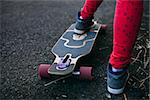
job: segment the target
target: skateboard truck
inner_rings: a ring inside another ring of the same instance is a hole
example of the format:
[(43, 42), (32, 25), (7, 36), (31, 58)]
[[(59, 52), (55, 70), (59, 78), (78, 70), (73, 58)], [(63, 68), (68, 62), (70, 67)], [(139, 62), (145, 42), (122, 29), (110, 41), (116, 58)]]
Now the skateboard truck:
[(59, 62), (56, 67), (57, 70), (66, 70), (69, 66), (70, 65), (71, 59), (69, 59), (69, 55), (65, 56), (67, 57), (62, 58)]

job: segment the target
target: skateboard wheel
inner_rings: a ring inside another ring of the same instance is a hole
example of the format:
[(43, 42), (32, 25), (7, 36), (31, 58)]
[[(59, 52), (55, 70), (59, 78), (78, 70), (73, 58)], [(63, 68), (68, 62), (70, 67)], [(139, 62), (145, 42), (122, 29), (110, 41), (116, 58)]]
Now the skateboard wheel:
[(80, 66), (80, 79), (88, 80), (92, 80), (93, 79), (92, 72), (92, 67), (86, 67), (82, 66), (81, 68)]
[(50, 78), (50, 76), (48, 72), (49, 67), (51, 67), (51, 65), (49, 64), (40, 64), (38, 68), (38, 77), (41, 81), (42, 78)]
[(102, 24), (101, 28), (104, 30), (108, 29), (107, 28), (107, 25), (106, 24)]

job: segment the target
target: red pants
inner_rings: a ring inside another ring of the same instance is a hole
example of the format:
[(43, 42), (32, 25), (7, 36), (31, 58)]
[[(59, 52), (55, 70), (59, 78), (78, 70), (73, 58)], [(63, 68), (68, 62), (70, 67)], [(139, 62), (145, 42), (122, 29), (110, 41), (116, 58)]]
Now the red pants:
[[(113, 48), (113, 50), (110, 57), (110, 65), (111, 63), (113, 67), (119, 69), (119, 68), (128, 67), (128, 65), (130, 62), (132, 51), (137, 35), (138, 32), (140, 28), (140, 26), (143, 10), (143, 1), (141, 0), (117, 0), (116, 8), (115, 12), (114, 21), (114, 26), (113, 24), (114, 31)], [(97, 9), (101, 3), (103, 1), (101, 0), (86, 0), (86, 1), (83, 8), (81, 12), (81, 15), (83, 18), (84, 19), (88, 18), (94, 15), (94, 13)]]

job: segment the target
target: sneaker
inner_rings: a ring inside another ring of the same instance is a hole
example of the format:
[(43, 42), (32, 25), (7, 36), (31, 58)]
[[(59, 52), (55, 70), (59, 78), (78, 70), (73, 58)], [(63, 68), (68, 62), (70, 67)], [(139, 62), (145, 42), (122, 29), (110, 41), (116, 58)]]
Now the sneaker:
[(93, 21), (92, 21), (94, 17), (92, 17), (88, 19), (83, 19), (80, 14), (80, 12), (78, 12), (78, 16), (75, 27), (74, 31), (75, 33), (80, 35), (87, 31), (91, 28), (94, 23)]
[(108, 92), (112, 93), (113, 94), (119, 94), (123, 93), (125, 86), (129, 76), (128, 70), (126, 68), (122, 69), (118, 69), (120, 70), (114, 72), (112, 69), (113, 69), (111, 64), (109, 64), (107, 70), (107, 88)]

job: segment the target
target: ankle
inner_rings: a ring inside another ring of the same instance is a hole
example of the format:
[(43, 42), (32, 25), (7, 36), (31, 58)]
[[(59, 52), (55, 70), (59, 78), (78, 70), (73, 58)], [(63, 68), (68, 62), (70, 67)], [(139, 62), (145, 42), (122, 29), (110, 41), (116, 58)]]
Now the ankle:
[(112, 71), (115, 72), (119, 72), (123, 71), (123, 68), (117, 69), (112, 66)]

